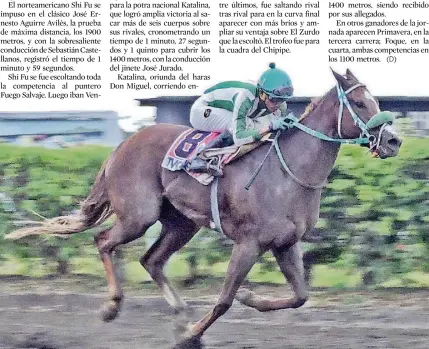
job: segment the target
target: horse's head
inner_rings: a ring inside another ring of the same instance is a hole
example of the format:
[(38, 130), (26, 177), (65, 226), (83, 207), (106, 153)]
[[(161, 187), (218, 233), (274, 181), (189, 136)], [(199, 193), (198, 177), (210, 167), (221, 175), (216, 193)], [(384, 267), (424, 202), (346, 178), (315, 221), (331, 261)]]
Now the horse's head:
[(370, 93), (364, 84), (360, 83), (356, 77), (347, 68), (345, 77), (332, 70), (337, 82), (338, 101), (337, 106), (337, 133), (342, 138), (354, 138), (365, 137), (369, 138), (368, 147), (382, 159), (396, 156), (402, 143), (402, 141), (395, 131), (392, 125), (393, 121), (393, 115), (388, 111), (381, 112), (379, 106), (378, 102)]

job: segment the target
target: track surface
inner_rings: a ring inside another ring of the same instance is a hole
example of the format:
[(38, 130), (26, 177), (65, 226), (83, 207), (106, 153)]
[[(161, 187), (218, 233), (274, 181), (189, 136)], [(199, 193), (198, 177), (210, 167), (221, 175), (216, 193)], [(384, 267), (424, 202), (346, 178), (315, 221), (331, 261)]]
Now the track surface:
[[(402, 294), (397, 292), (369, 293), (316, 293), (310, 304), (300, 309), (268, 313), (259, 313), (235, 302), (230, 311), (210, 328), (204, 337), (205, 348), (258, 349), (288, 348), (293, 349), (355, 349), (372, 348), (401, 349), (406, 348), (429, 349), (429, 290)], [(103, 323), (99, 320), (98, 309), (104, 299), (104, 293), (88, 294), (63, 289), (63, 293), (49, 289), (35, 291), (4, 287), (4, 283), (0, 281), (0, 349), (30, 348), (43, 349), (161, 349), (174, 347), (173, 324), (174, 316), (163, 298), (155, 297), (141, 297), (129, 295), (126, 299), (120, 317), (111, 323)], [(215, 300), (216, 296), (203, 296), (191, 302), (196, 308), (195, 320), (210, 309)], [(281, 295), (279, 288), (260, 290), (272, 295)]]

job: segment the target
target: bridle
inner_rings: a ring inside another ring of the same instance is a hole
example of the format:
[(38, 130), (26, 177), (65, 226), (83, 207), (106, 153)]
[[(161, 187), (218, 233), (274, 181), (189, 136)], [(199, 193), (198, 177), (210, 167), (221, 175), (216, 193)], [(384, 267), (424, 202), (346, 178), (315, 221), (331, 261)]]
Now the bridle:
[[(348, 100), (347, 95), (352, 91), (359, 87), (366, 87), (359, 82), (345, 91), (337, 82), (337, 95), (339, 102), (338, 122), (337, 127), (339, 138), (332, 138), (318, 131), (312, 129), (302, 124), (300, 119), (296, 118), (291, 112), (286, 118), (290, 129), (295, 127), (310, 135), (325, 141), (336, 142), (342, 144), (352, 144), (369, 145), (370, 150), (378, 149), (381, 139), (381, 134), (385, 128), (393, 123), (393, 114), (388, 111), (379, 112), (374, 115), (365, 123), (356, 113), (351, 106)], [(356, 125), (361, 131), (359, 138), (349, 139), (342, 138), (341, 129), (342, 120), (344, 116), (344, 106), (347, 108)], [(317, 185), (311, 185), (304, 182), (294, 175), (286, 163), (280, 149), (278, 142), (278, 138), (281, 131), (278, 131), (275, 138), (271, 140), (284, 170), (299, 184), (309, 189), (319, 189), (325, 187), (325, 182)], [(372, 135), (368, 132), (378, 127), (381, 127), (377, 136)]]
[[(337, 85), (337, 95), (340, 103), (339, 108), (337, 128), (338, 134), (341, 139), (343, 139), (341, 132), (342, 121), (344, 114), (344, 105), (348, 110), (355, 123), (355, 126), (358, 126), (361, 131), (360, 137), (356, 139), (356, 142), (350, 144), (369, 144), (370, 151), (375, 148), (377, 150), (380, 144), (381, 135), (385, 127), (393, 123), (393, 115), (389, 112), (379, 112), (372, 116), (367, 123), (363, 122), (353, 109), (350, 104), (347, 98), (347, 94), (359, 87), (366, 87), (364, 84), (358, 83), (344, 91), (338, 83)], [(371, 135), (368, 131), (381, 126), (377, 136)]]

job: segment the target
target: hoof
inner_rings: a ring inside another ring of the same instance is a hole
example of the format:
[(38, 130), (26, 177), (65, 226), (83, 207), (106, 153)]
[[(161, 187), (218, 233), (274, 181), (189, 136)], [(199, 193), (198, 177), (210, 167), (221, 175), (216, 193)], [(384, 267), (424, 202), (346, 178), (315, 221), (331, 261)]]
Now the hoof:
[(177, 344), (172, 348), (174, 349), (202, 349), (205, 347), (204, 346), (200, 338), (198, 337), (194, 337), (192, 338), (186, 339)]
[(248, 305), (249, 302), (252, 297), (253, 297), (254, 293), (254, 292), (246, 288), (240, 288), (237, 292), (235, 298), (237, 300), (241, 303), (245, 305)]
[(194, 309), (190, 307), (186, 307), (177, 311), (174, 320), (174, 331), (176, 334), (176, 341), (179, 341), (179, 338), (184, 338), (183, 336), (190, 331), (192, 323), (192, 319), (195, 315), (195, 311)]
[(101, 309), (100, 314), (102, 321), (107, 322), (109, 322), (113, 320), (118, 316), (120, 308), (120, 304), (118, 302), (112, 301), (108, 301), (103, 305)]
[(185, 318), (177, 317), (174, 321), (174, 329), (173, 329), (175, 340), (176, 343), (180, 343), (186, 339), (187, 339), (187, 334), (189, 334), (191, 330), (192, 326), (191, 322), (187, 319)]

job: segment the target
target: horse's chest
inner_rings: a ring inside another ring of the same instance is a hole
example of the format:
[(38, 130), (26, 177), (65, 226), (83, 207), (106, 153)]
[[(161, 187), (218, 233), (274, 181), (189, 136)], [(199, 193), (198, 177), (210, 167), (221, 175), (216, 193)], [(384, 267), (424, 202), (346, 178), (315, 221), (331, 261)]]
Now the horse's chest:
[(306, 190), (296, 190), (296, 192), (289, 192), (289, 195), (283, 195), (281, 200), (273, 194), (270, 200), (261, 203), (262, 210), (270, 212), (263, 219), (266, 225), (271, 227), (277, 245), (283, 245), (292, 244), (301, 239), (303, 235), (307, 234), (313, 230), (318, 220), (320, 207), (320, 193)]
[(296, 185), (294, 183), (291, 185), (274, 187), (269, 189), (262, 195), (258, 195), (257, 198), (261, 206), (277, 208), (278, 210), (278, 214), (285, 214), (290, 217), (293, 217), (298, 220), (305, 220), (310, 219), (314, 214), (318, 215), (321, 195), (320, 191), (309, 190)]

